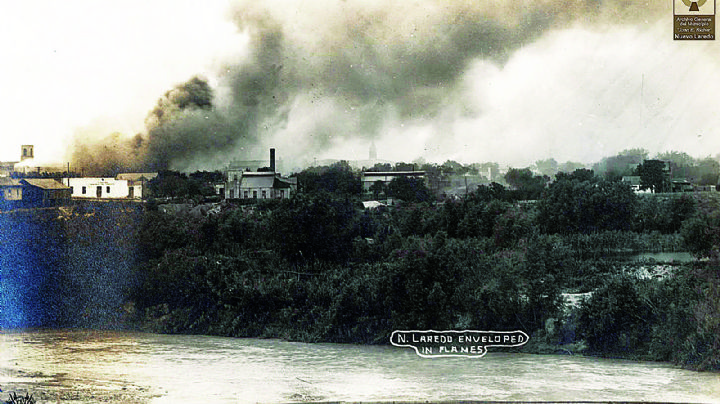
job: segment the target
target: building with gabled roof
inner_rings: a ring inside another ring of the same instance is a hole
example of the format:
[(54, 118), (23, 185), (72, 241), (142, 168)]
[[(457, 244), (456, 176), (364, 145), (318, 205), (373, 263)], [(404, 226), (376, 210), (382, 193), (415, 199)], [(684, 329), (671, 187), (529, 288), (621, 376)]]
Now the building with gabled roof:
[(297, 190), (297, 179), (282, 177), (279, 172), (275, 172), (275, 149), (270, 149), (269, 171), (263, 171), (255, 172), (249, 171), (245, 168), (229, 168), (227, 171), (227, 181), (224, 188), (225, 199), (287, 199), (291, 197), (291, 193)]
[(64, 204), (70, 201), (71, 197), (71, 188), (56, 180), (51, 178), (27, 178), (18, 180), (26, 187), (22, 192), (23, 205), (40, 206), (55, 206)]
[(22, 201), (23, 190), (23, 186), (18, 179), (14, 179), (9, 177), (0, 177), (0, 207), (8, 207), (12, 208), (20, 205)]
[(158, 172), (151, 172), (149, 173), (121, 173), (116, 176), (116, 179), (121, 180), (125, 180), (135, 182), (148, 181), (153, 179), (158, 176)]
[(144, 199), (147, 189), (147, 182), (158, 176), (158, 173), (122, 173), (114, 177), (78, 177), (64, 178), (63, 182), (71, 188), (72, 197), (79, 199), (100, 199), (105, 200), (120, 199), (139, 200)]
[[(292, 192), (297, 189), (297, 183), (295, 179), (281, 177), (279, 173), (271, 172), (241, 172), (239, 178), (234, 176), (229, 178), (225, 193), (227, 199), (286, 199), (290, 198)], [(236, 180), (231, 182), (231, 178)]]

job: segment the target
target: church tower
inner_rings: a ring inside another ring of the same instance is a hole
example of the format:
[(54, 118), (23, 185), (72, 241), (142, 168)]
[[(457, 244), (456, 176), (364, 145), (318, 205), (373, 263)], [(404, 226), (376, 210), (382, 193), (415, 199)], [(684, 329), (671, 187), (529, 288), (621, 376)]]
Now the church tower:
[(21, 148), (21, 161), (34, 158), (33, 149), (33, 145), (22, 145)]

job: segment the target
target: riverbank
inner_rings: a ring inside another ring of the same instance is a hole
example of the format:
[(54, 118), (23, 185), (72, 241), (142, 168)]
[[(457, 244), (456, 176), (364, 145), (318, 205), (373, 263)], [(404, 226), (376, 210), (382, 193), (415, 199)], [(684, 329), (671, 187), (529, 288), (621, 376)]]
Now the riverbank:
[[(124, 381), (118, 381), (114, 383), (100, 384), (93, 378), (80, 378), (61, 372), (28, 372), (14, 368), (2, 368), (0, 372), (3, 380), (2, 393), (0, 393), (0, 400), (10, 400), (11, 393), (23, 398), (30, 396), (36, 404), (62, 403), (85, 404), (107, 403), (128, 404), (137, 404), (150, 403), (155, 398), (160, 397), (159, 393), (152, 393), (149, 387), (128, 384)], [(20, 403), (31, 404), (28, 400), (18, 401)]]
[[(531, 336), (530, 342), (518, 351), (532, 353), (566, 353), (671, 362), (694, 370), (718, 370), (717, 353), (712, 347), (717, 343), (712, 318), (717, 271), (708, 263), (633, 262), (611, 263), (600, 261), (581, 265), (588, 268), (601, 264), (586, 281), (580, 293), (566, 293), (552, 284), (545, 284), (530, 297), (521, 286), (510, 280), (524, 261), (495, 255), (483, 262), (484, 271), (459, 272), (456, 276), (466, 281), (454, 286), (454, 297), (443, 295), (443, 286), (433, 286), (420, 295), (410, 294), (408, 287), (394, 288), (402, 279), (405, 285), (414, 284), (413, 276), (422, 277), (423, 262), (433, 261), (433, 253), (428, 256), (412, 257), (414, 271), (406, 272), (404, 265), (368, 265), (325, 268), (322, 273), (248, 270), (235, 272), (232, 261), (194, 260), (196, 271), (199, 264), (209, 264), (206, 296), (180, 294), (185, 298), (211, 303), (219, 298), (223, 304), (214, 303), (207, 310), (198, 311), (191, 306), (177, 307), (164, 303), (139, 310), (133, 305), (127, 308), (132, 327), (151, 332), (283, 339), (288, 341), (388, 344), (392, 331), (406, 329), (429, 329), (522, 330)], [(219, 281), (228, 282), (230, 273), (233, 282), (212, 286)], [(226, 293), (213, 297), (212, 289)]]

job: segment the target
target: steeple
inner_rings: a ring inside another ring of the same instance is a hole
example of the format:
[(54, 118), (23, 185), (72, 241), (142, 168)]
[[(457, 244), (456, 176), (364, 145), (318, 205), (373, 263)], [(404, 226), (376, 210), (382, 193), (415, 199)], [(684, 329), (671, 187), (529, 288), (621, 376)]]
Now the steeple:
[(34, 146), (32, 145), (22, 145), (21, 148), (21, 161), (28, 159), (34, 158)]

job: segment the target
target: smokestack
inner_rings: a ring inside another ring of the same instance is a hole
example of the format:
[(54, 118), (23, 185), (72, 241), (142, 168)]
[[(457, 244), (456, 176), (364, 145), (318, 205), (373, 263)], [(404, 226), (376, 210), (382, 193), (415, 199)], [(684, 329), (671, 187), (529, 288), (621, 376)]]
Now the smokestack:
[(272, 148), (270, 150), (270, 171), (275, 172), (275, 150), (276, 149)]

